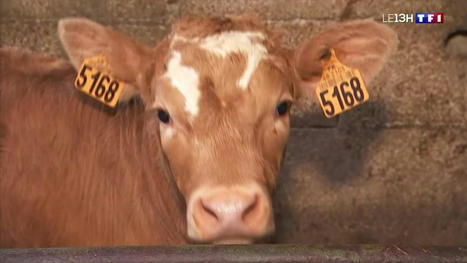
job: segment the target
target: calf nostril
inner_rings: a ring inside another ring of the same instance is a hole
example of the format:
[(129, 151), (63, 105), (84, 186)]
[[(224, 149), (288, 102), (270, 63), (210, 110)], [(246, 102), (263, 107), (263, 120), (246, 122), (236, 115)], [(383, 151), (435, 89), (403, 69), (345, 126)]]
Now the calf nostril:
[(258, 197), (259, 196), (255, 195), (251, 203), (246, 207), (241, 216), (242, 221), (247, 221), (249, 216), (253, 214), (255, 213), (253, 212), (257, 209), (258, 203)]
[(203, 201), (201, 199), (201, 205), (204, 212), (208, 215), (212, 217), (216, 220), (218, 221), (219, 219), (217, 215), (209, 206), (205, 205)]

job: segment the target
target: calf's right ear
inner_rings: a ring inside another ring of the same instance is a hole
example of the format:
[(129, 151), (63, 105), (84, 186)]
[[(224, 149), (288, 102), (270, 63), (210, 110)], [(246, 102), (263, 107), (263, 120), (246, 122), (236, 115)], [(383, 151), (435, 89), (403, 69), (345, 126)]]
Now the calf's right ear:
[(153, 50), (128, 38), (121, 34), (90, 20), (81, 18), (67, 18), (59, 20), (58, 27), (58, 34), (65, 51), (74, 67), (75, 67), (78, 71), (84, 59), (100, 55), (104, 55), (107, 60), (109, 68), (112, 74), (125, 82), (125, 86), (120, 97), (120, 101), (125, 101), (137, 95), (144, 95), (147, 84), (148, 74), (150, 74), (151, 68)]

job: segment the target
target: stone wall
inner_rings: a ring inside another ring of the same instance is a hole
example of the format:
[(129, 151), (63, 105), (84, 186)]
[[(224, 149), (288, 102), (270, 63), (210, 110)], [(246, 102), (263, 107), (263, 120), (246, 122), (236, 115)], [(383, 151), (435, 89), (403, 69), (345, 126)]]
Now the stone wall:
[[(467, 62), (465, 34), (467, 27), (467, 2), (462, 0), (452, 1), (414, 1), (332, 0), (328, 1), (306, 0), (297, 1), (275, 0), (200, 1), (194, 0), (127, 0), (78, 1), (64, 0), (0, 0), (0, 44), (21, 46), (48, 53), (64, 56), (56, 34), (56, 25), (59, 18), (73, 16), (83, 16), (111, 26), (148, 45), (152, 45), (170, 30), (170, 24), (181, 16), (192, 15), (214, 15), (255, 13), (270, 27), (284, 33), (284, 44), (291, 47), (318, 32), (327, 25), (338, 21), (371, 17), (380, 22), (384, 13), (444, 12), (445, 22), (439, 25), (419, 24), (389, 24), (399, 34), (399, 45), (397, 51), (375, 81), (368, 87), (371, 97), (369, 102), (332, 120), (325, 120), (315, 102), (311, 100), (312, 112), (302, 112), (299, 108), (292, 123), (292, 134), (275, 202), (278, 230), (273, 242), (300, 242), (317, 244), (372, 243), (414, 245), (467, 245)], [(449, 45), (450, 39), (456, 39), (456, 44)]]

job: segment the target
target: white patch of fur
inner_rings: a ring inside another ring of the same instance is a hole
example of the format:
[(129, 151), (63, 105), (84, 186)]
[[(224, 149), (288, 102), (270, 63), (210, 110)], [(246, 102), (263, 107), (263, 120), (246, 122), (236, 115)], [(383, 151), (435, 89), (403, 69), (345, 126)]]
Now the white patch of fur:
[(231, 53), (238, 52), (244, 53), (247, 58), (247, 67), (238, 82), (239, 88), (246, 89), (251, 78), (259, 63), (267, 54), (266, 48), (259, 42), (254, 40), (257, 39), (263, 40), (265, 38), (263, 34), (259, 32), (247, 32), (231, 31), (207, 37), (208, 38), (203, 39), (200, 46), (207, 51), (212, 52), (224, 57)]
[(260, 61), (267, 56), (267, 50), (263, 44), (257, 40), (264, 40), (265, 38), (264, 33), (259, 32), (228, 31), (201, 39), (197, 38), (191, 39), (189, 40), (181, 36), (175, 35), (173, 40), (174, 42), (179, 41), (197, 43), (205, 50), (209, 52), (214, 53), (225, 58), (229, 54), (237, 52), (245, 54), (247, 59), (247, 65), (245, 70), (238, 82), (238, 86), (243, 89), (247, 89), (250, 80)]
[(171, 82), (172, 86), (178, 89), (185, 99), (185, 110), (192, 114), (195, 117), (198, 113), (199, 109), (198, 105), (199, 99), (201, 95), (199, 88), (199, 80), (198, 73), (191, 67), (185, 66), (181, 64), (181, 54), (177, 51), (173, 51), (172, 56), (169, 61), (167, 65), (167, 71), (165, 75)]

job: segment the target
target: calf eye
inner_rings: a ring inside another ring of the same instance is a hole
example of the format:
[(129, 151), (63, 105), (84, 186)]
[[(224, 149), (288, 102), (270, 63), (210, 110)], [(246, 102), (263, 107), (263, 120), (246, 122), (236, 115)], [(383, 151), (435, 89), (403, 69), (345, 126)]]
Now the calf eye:
[(165, 110), (159, 109), (157, 112), (158, 117), (161, 122), (166, 124), (169, 123), (170, 119), (170, 116)]
[(277, 105), (276, 110), (276, 114), (277, 112), (278, 116), (282, 116), (286, 114), (288, 112), (290, 104), (289, 102), (284, 101), (282, 102), (281, 103)]

